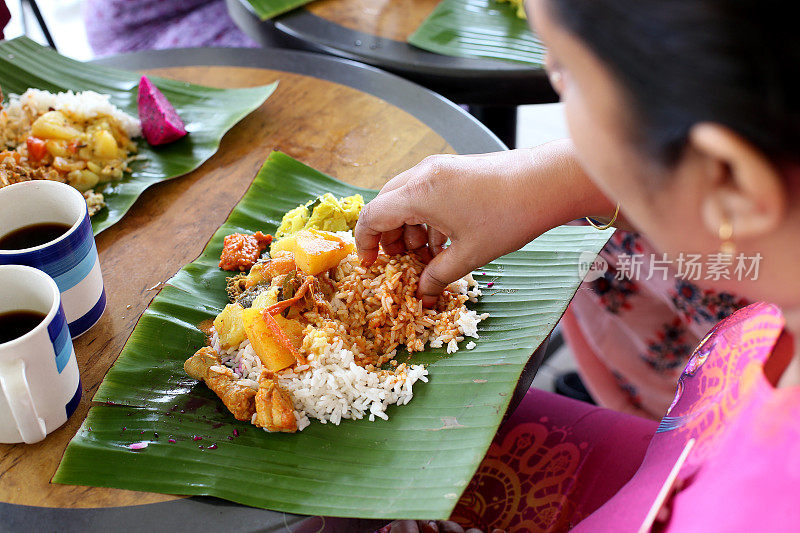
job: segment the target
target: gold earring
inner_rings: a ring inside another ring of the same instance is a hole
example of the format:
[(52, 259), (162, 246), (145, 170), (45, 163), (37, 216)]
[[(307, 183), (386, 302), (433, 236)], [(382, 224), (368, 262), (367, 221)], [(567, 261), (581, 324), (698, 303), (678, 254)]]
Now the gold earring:
[(620, 205), (621, 204), (617, 203), (615, 211), (611, 219), (607, 224), (601, 225), (596, 223), (589, 217), (585, 217), (588, 223), (593, 227), (599, 230), (604, 230), (610, 228), (614, 223), (619, 215)]
[(733, 233), (733, 226), (729, 219), (723, 218), (720, 224), (718, 235), (721, 242), (720, 247), (720, 253), (726, 255), (733, 255), (737, 249), (732, 239)]

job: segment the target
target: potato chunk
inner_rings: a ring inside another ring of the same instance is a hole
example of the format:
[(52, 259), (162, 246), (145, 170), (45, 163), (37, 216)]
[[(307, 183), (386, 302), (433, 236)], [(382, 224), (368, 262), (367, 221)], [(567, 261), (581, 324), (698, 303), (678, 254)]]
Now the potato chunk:
[(278, 302), (279, 287), (275, 286), (261, 292), (256, 296), (252, 303), (251, 307), (257, 309), (264, 309)]
[[(273, 372), (281, 370), (290, 366), (296, 362), (295, 355), (274, 336), (262, 314), (265, 310), (254, 308), (242, 310), (242, 317), (247, 337), (253, 349), (260, 359), (265, 368)], [(277, 315), (273, 317), (280, 327), (296, 349), (301, 346), (303, 337), (303, 327), (299, 322)]]
[(31, 126), (31, 134), (36, 137), (43, 139), (58, 139), (68, 141), (78, 138), (81, 134), (78, 130), (71, 126), (65, 116), (60, 111), (50, 111), (45, 113), (35, 120)]
[(335, 267), (348, 255), (354, 251), (354, 246), (345, 242), (342, 238), (332, 233), (311, 229), (306, 229), (285, 237), (272, 245), (272, 252), (285, 251), (292, 252), (298, 268), (310, 275), (316, 275)]
[(246, 337), (242, 315), (243, 307), (237, 303), (227, 305), (219, 315), (214, 320), (214, 327), (219, 337), (220, 344), (223, 349), (227, 349), (238, 346)]
[(116, 141), (111, 133), (104, 129), (99, 129), (93, 133), (93, 151), (96, 156), (103, 159), (112, 159), (118, 156), (118, 146)]
[(67, 146), (67, 142), (63, 140), (51, 140), (46, 141), (45, 145), (47, 150), (52, 156), (65, 157), (69, 155)]

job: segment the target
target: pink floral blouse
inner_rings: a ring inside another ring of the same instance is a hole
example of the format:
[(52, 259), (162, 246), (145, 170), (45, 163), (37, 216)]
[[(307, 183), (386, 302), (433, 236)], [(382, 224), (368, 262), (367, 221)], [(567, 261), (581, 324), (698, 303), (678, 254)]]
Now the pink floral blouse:
[[(710, 328), (750, 302), (733, 294), (715, 292), (699, 288), (693, 281), (678, 276), (679, 262), (667, 264), (646, 240), (635, 234), (618, 230), (612, 237), (600, 255), (608, 262), (608, 270), (602, 277), (584, 283), (574, 298), (562, 323), (567, 341), (572, 349), (587, 387), (598, 403), (611, 409), (656, 419), (660, 417), (673, 399), (674, 385), (692, 350)], [(700, 271), (690, 272), (688, 278), (714, 278), (712, 257), (698, 263)], [(735, 263), (720, 275), (737, 276)]]

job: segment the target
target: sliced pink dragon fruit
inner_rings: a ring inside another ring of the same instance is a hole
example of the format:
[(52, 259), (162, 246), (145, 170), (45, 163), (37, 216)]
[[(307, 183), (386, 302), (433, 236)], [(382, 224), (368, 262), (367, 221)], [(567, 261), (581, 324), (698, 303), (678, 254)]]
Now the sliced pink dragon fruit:
[(145, 75), (141, 77), (138, 92), (138, 110), (143, 134), (148, 143), (152, 145), (161, 145), (173, 142), (187, 135), (184, 123), (178, 115), (175, 109), (161, 92)]

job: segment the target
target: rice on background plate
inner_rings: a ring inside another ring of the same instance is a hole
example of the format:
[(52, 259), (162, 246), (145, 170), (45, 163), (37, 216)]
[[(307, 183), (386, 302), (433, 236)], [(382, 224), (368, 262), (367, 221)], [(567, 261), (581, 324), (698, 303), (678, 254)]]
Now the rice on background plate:
[(105, 205), (103, 195), (93, 190), (96, 186), (121, 179), (130, 169), (128, 165), (137, 149), (132, 139), (141, 136), (141, 126), (139, 120), (122, 111), (110, 102), (110, 97), (92, 91), (52, 93), (32, 88), (20, 95), (10, 94), (8, 104), (0, 110), (0, 187), (23, 181), (43, 179), (65, 182), (84, 193), (90, 214), (94, 215)]

